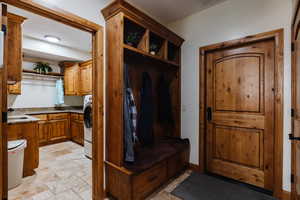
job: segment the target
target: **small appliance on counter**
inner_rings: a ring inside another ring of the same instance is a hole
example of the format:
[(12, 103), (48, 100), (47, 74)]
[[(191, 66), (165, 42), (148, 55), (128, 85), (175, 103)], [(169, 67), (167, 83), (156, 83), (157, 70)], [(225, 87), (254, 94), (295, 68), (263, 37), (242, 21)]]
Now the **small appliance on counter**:
[(92, 121), (92, 95), (86, 95), (84, 98), (84, 104), (83, 108), (84, 116), (84, 145), (85, 153), (86, 157), (91, 158), (92, 158)]

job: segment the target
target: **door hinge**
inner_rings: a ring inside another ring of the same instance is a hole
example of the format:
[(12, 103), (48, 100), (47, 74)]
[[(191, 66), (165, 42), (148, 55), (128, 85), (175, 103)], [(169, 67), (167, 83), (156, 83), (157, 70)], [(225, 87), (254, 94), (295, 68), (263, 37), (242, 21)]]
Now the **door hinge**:
[(293, 41), (291, 44), (291, 51), (294, 52), (295, 50), (295, 43)]
[(291, 133), (290, 135), (289, 133), (289, 140), (296, 140), (300, 141), (300, 137), (293, 137), (295, 136)]
[(291, 183), (294, 183), (295, 179), (295, 178), (294, 174), (291, 174)]
[(291, 117), (294, 117), (295, 115), (295, 110), (293, 109), (291, 109)]
[(8, 113), (6, 112), (2, 112), (2, 123), (7, 123), (8, 119)]
[(4, 34), (5, 36), (7, 33), (7, 26), (3, 24), (2, 25), (1, 30)]

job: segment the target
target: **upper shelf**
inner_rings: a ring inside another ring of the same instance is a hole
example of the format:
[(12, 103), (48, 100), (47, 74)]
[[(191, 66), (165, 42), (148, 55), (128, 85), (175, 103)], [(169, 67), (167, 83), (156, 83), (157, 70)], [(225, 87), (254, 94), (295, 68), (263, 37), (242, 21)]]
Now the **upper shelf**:
[(151, 58), (161, 61), (167, 64), (170, 64), (176, 66), (180, 66), (180, 58), (179, 60), (180, 52), (180, 47), (167, 40), (167, 39), (160, 35), (150, 29), (146, 28), (142, 25), (135, 21), (128, 18), (129, 17), (124, 17), (123, 47), (126, 49), (142, 55)]

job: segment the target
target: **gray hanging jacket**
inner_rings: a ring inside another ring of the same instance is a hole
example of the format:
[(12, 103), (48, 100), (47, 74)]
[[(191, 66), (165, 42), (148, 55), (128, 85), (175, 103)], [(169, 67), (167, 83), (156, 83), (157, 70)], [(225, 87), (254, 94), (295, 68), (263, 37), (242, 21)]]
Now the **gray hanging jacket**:
[(134, 100), (134, 98), (132, 90), (130, 87), (128, 71), (128, 67), (129, 66), (125, 65), (125, 69), (124, 78), (125, 82), (124, 95), (125, 93), (124, 100), (124, 133), (125, 161), (128, 162), (134, 162), (134, 143), (137, 137), (136, 136), (137, 112)]

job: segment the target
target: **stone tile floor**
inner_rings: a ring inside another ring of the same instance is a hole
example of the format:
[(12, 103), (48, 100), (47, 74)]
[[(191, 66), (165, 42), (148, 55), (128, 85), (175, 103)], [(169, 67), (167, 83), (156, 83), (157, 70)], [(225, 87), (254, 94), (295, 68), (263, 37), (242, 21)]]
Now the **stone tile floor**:
[[(84, 156), (84, 149), (83, 147), (72, 142), (66, 142), (47, 146), (40, 148), (40, 158), (39, 167), (36, 171), (36, 174), (32, 176), (24, 178), (22, 184), (16, 188), (8, 192), (9, 200), (92, 200), (92, 162)], [(176, 186), (190, 175), (190, 171), (188, 171), (167, 184), (150, 197), (147, 199), (160, 200), (178, 200), (178, 198), (170, 194), (170, 193)]]

